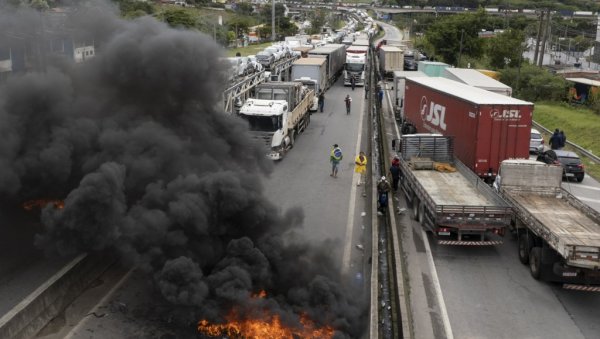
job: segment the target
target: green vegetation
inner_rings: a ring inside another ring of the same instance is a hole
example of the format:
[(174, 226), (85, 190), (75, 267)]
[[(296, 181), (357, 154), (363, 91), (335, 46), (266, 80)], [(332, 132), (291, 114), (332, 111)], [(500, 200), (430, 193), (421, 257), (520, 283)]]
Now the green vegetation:
[(226, 55), (228, 57), (232, 57), (236, 56), (236, 53), (240, 53), (242, 57), (243, 56), (254, 55), (259, 52), (263, 50), (267, 47), (271, 46), (272, 42), (266, 42), (268, 43), (254, 44), (250, 45), (246, 47), (243, 47), (228, 49)]
[[(558, 128), (564, 130), (568, 140), (590, 151), (594, 154), (600, 155), (600, 139), (597, 132), (600, 131), (600, 116), (591, 110), (586, 108), (578, 107), (573, 107), (565, 103), (547, 102), (538, 102), (535, 106), (534, 116), (533, 117), (534, 121), (551, 130)], [(586, 173), (595, 178), (600, 180), (600, 166), (590, 162), (587, 158), (583, 157), (586, 168)], [(545, 135), (546, 143), (549, 139), (550, 135)], [(576, 151), (574, 148), (570, 150)]]

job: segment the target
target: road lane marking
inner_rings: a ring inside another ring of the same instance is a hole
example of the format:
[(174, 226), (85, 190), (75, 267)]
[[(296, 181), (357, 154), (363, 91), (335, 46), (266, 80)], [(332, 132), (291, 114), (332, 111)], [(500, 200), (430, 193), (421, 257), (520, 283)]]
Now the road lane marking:
[[(360, 174), (356, 173), (353, 168), (353, 173), (351, 185), (352, 185), (351, 190), (347, 220), (345, 241), (342, 262), (342, 274), (347, 274), (350, 264), (354, 226), (354, 217), (356, 201), (357, 181)], [(361, 113), (359, 117), (358, 136), (353, 157), (353, 159), (360, 152), (360, 148), (362, 137), (362, 127), (365, 109), (365, 100), (363, 100), (361, 106)]]
[(576, 197), (580, 200), (588, 202), (600, 203), (600, 199), (596, 199), (581, 197)]
[(596, 190), (600, 191), (600, 187), (596, 187), (587, 185), (576, 184), (576, 185), (572, 187), (583, 188), (592, 190)]
[(441, 289), (441, 287), (435, 266), (427, 235), (425, 230), (421, 229), (426, 252), (431, 274), (432, 282), (435, 288), (436, 296), (438, 300), (439, 305), (442, 319), (447, 339), (453, 339), (453, 335), (448, 315), (443, 296)]

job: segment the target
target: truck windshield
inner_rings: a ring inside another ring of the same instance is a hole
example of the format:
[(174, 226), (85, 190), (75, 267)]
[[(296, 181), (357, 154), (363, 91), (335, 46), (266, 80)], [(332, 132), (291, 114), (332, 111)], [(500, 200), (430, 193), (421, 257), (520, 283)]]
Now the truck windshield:
[(281, 128), (281, 116), (257, 116), (241, 114), (241, 117), (245, 119), (249, 123), (250, 131), (270, 132), (274, 132)]
[(362, 72), (364, 69), (365, 64), (348, 63), (347, 65), (346, 63), (346, 68), (348, 71), (355, 72)]
[(287, 94), (285, 90), (279, 89), (264, 88), (258, 90), (256, 95), (257, 99), (270, 100), (287, 100)]

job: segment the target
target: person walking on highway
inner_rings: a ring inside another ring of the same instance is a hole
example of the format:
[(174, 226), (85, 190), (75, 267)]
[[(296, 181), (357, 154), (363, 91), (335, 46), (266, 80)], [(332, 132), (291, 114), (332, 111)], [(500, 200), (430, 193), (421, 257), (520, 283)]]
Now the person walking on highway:
[(392, 188), (395, 193), (398, 189), (398, 185), (400, 177), (400, 170), (399, 163), (396, 164), (392, 163), (389, 170), (390, 174), (392, 178)]
[(378, 98), (379, 106), (382, 107), (383, 97), (384, 97), (384, 93), (383, 89), (380, 88), (378, 92)]
[(355, 76), (351, 76), (351, 85), (352, 91), (354, 91), (356, 83), (356, 81), (354, 77)]
[(358, 173), (359, 175), (357, 186), (361, 186), (361, 183), (365, 183), (365, 179), (364, 178), (366, 173), (367, 159), (365, 153), (361, 151), (357, 157), (356, 155), (355, 162), (355, 173)]
[(330, 153), (330, 161), (332, 165), (332, 171), (330, 175), (331, 176), (335, 178), (337, 177), (338, 170), (339, 164), (341, 161), (343, 157), (342, 151), (338, 144), (334, 144)]
[(382, 176), (377, 185), (378, 195), (378, 215), (383, 215), (386, 211), (388, 203), (388, 194), (391, 189), (390, 183), (387, 180), (385, 176)]
[(560, 130), (559, 133), (560, 140), (559, 145), (560, 143), (560, 148), (558, 149), (563, 149), (561, 148), (565, 147), (567, 138), (566, 137), (563, 130)]
[(318, 104), (320, 112), (323, 113), (324, 105), (325, 98), (324, 95), (323, 91), (321, 91), (318, 98)]
[(345, 97), (344, 102), (345, 100), (345, 102), (347, 114), (349, 115), (351, 110), (351, 105), (352, 99), (349, 94)]
[(556, 150), (561, 148), (561, 138), (559, 134), (559, 130), (557, 127), (554, 132), (552, 136), (550, 137), (549, 142), (550, 146), (552, 150)]

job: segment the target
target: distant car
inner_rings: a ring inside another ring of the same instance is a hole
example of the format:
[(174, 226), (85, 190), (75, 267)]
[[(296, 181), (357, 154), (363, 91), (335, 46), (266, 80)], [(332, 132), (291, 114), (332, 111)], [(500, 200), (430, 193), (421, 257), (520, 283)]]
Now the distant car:
[(258, 62), (266, 68), (269, 68), (275, 61), (275, 57), (272, 51), (261, 51), (256, 54), (256, 58)]
[(544, 142), (543, 135), (537, 130), (533, 128), (531, 129), (530, 146), (530, 153), (539, 154), (543, 153), (544, 147)]
[(570, 151), (560, 150), (549, 150), (540, 154), (537, 158), (537, 160), (548, 164), (552, 164), (561, 165), (563, 168), (563, 177), (568, 180), (574, 177), (578, 182), (582, 182), (584, 178), (585, 174), (584, 166), (579, 157), (576, 153)]

